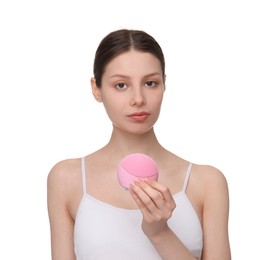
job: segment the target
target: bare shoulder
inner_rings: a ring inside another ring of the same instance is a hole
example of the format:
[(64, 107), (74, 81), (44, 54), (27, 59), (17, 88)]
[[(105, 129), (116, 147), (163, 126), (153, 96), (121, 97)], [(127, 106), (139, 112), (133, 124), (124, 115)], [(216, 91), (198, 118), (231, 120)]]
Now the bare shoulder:
[(80, 165), (80, 159), (78, 158), (74, 159), (69, 159), (63, 160), (55, 164), (50, 171), (48, 177), (48, 179), (62, 180), (64, 181), (66, 179), (72, 177), (73, 174), (77, 172), (75, 171), (79, 171)]
[(73, 186), (74, 186), (80, 182), (81, 163), (79, 158), (75, 158), (77, 159), (69, 159), (63, 160), (55, 164), (50, 171), (48, 175), (47, 183), (48, 185), (48, 192), (52, 191), (53, 190), (58, 190), (61, 192), (67, 192), (73, 188)]
[(227, 181), (223, 173), (217, 168), (213, 166), (209, 165), (205, 165), (193, 164), (191, 175), (189, 181), (188, 191), (187, 189), (188, 194), (194, 194), (202, 206), (207, 204), (205, 203), (209, 201), (213, 202), (223, 198), (224, 202), (222, 203), (228, 203), (229, 196), (228, 191), (228, 186)]
[(224, 174), (217, 168), (213, 166), (209, 165), (204, 165), (194, 164), (193, 167), (193, 172), (192, 176), (197, 179), (198, 182), (202, 184), (207, 188), (214, 188), (220, 186), (227, 186), (227, 181)]
[(48, 174), (47, 185), (47, 201), (51, 232), (52, 258), (55, 259), (75, 259), (74, 254), (73, 236), (74, 222), (75, 211), (77, 206), (73, 206), (73, 198), (79, 193), (81, 194), (80, 188), (77, 187), (81, 185), (81, 177), (79, 177), (81, 170), (80, 159), (69, 159), (67, 160), (61, 161), (54, 165)]
[(208, 165), (194, 165), (192, 178), (199, 182), (199, 186), (195, 185), (199, 190), (201, 196), (202, 208), (202, 212), (201, 212), (203, 231), (205, 235), (204, 240), (203, 259), (231, 259), (230, 247), (228, 233), (229, 204), (229, 196), (227, 180), (223, 173), (216, 167)]

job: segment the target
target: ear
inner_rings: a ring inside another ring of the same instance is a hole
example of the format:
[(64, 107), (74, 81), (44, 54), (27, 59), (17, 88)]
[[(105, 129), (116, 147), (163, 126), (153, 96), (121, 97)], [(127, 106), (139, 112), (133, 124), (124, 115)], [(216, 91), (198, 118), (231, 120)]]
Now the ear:
[(98, 102), (102, 102), (101, 92), (99, 87), (97, 86), (95, 78), (93, 78), (95, 77), (91, 78), (90, 83), (91, 81), (92, 92), (94, 97)]

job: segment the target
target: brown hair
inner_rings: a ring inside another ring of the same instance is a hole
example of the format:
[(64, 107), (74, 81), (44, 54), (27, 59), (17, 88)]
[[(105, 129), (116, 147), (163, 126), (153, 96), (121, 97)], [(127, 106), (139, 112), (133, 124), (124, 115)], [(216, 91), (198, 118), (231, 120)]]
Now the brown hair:
[(96, 51), (93, 70), (97, 86), (101, 87), (102, 80), (102, 76), (104, 72), (105, 68), (110, 61), (121, 53), (129, 51), (130, 49), (134, 49), (143, 52), (148, 52), (152, 54), (160, 61), (163, 77), (164, 80), (165, 76), (165, 61), (162, 49), (156, 40), (150, 35), (143, 31), (139, 30), (135, 30), (119, 29), (121, 30), (114, 31), (105, 36), (100, 43)]

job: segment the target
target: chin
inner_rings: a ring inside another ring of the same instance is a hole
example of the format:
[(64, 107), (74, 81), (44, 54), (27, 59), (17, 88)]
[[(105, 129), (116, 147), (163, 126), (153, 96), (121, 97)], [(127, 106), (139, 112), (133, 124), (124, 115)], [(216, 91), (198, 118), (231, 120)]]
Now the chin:
[(148, 127), (142, 126), (135, 126), (126, 128), (115, 126), (117, 125), (113, 125), (114, 128), (117, 128), (117, 130), (124, 132), (127, 134), (138, 135), (142, 135), (146, 134), (151, 131), (153, 130), (153, 126)]

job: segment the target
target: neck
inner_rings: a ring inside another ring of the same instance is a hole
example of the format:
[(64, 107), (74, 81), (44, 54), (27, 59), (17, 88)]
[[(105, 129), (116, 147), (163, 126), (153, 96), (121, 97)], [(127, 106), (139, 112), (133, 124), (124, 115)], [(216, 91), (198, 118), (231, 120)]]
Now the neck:
[(120, 157), (133, 153), (142, 153), (146, 154), (150, 156), (153, 155), (162, 148), (157, 139), (153, 128), (147, 132), (143, 134), (132, 134), (121, 131), (120, 129), (114, 128), (109, 142), (105, 147), (106, 150), (110, 152), (114, 155), (116, 154)]

